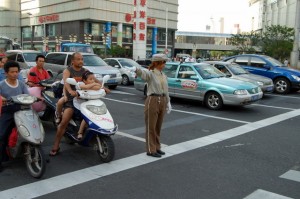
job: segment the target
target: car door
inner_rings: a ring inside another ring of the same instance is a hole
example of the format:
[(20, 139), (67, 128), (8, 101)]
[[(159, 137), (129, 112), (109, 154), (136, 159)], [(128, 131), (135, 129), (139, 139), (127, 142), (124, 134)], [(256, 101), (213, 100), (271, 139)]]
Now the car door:
[(16, 59), (20, 66), (20, 69), (28, 69), (29, 68), (25, 62), (23, 55), (20, 53), (17, 54), (17, 59)]
[(274, 73), (272, 70), (272, 69), (264, 67), (267, 65), (267, 62), (263, 59), (260, 57), (251, 57), (250, 62), (251, 67), (250, 68), (249, 72), (251, 72), (251, 73), (263, 76), (268, 77), (273, 79)]
[(192, 66), (184, 65), (180, 65), (178, 70), (177, 75), (174, 81), (174, 92), (176, 97), (184, 98), (189, 99), (198, 99), (199, 101), (200, 94), (200, 93), (201, 92), (197, 91), (198, 87), (198, 83), (199, 79), (197, 77), (197, 73)]
[(177, 65), (175, 64), (166, 64), (163, 70), (163, 71), (168, 78), (168, 84), (169, 90), (168, 88), (169, 94), (170, 96), (174, 96), (174, 90), (176, 81), (174, 80), (176, 80), (176, 76), (177, 72), (178, 64)]

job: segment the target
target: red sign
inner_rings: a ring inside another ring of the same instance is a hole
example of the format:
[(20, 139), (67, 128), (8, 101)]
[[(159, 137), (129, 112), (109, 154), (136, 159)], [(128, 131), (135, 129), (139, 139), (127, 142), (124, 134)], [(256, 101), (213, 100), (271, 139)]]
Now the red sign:
[(58, 21), (59, 21), (59, 15), (57, 14), (52, 14), (54, 15), (40, 16), (39, 19), (39, 23), (53, 22)]
[(126, 12), (125, 19), (126, 22), (131, 22), (132, 19), (131, 14), (127, 13)]

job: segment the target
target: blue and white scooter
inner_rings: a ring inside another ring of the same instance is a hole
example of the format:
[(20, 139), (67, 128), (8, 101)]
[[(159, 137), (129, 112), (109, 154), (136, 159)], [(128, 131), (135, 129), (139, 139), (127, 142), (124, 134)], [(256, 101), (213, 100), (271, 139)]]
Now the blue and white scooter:
[[(78, 110), (79, 114), (75, 112), (70, 122), (64, 135), (66, 139), (69, 143), (77, 143), (83, 146), (92, 146), (97, 152), (102, 162), (110, 162), (114, 158), (115, 150), (114, 143), (110, 136), (115, 134), (118, 129), (118, 125), (116, 125), (104, 102), (99, 98), (103, 98), (106, 94), (105, 89), (104, 91), (103, 86), (107, 81), (110, 77), (107, 75), (103, 77), (102, 87), (99, 91), (87, 90), (77, 90), (79, 95), (78, 99), (74, 98), (74, 105)], [(84, 133), (83, 138), (80, 140), (77, 139), (77, 133), (79, 129), (82, 119), (84, 119), (88, 126)], [(68, 78), (66, 82), (72, 85), (77, 85), (76, 80), (72, 78)], [(76, 102), (77, 100), (82, 102), (78, 103)]]

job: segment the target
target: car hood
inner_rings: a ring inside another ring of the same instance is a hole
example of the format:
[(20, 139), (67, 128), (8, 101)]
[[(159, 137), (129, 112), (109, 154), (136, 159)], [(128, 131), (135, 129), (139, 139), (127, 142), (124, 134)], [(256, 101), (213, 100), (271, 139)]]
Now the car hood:
[(92, 72), (96, 74), (115, 74), (119, 73), (119, 70), (114, 68), (110, 66), (83, 66), (87, 69)]
[(36, 66), (36, 62), (30, 62), (26, 61), (26, 63), (29, 67), (30, 68)]
[(255, 88), (258, 86), (253, 84), (254, 83), (247, 82), (240, 80), (224, 77), (220, 78), (218, 78), (206, 79), (206, 81), (212, 84), (218, 84), (224, 86), (233, 88), (238, 89), (250, 89)]
[(258, 81), (266, 83), (268, 82), (272, 82), (272, 79), (262, 76), (253, 74), (243, 74), (235, 76), (236, 77), (240, 80), (245, 81), (251, 81), (256, 83)]
[(285, 67), (276, 67), (276, 69), (281, 71), (282, 72), (287, 72), (295, 75), (300, 76), (300, 71), (296, 69)]

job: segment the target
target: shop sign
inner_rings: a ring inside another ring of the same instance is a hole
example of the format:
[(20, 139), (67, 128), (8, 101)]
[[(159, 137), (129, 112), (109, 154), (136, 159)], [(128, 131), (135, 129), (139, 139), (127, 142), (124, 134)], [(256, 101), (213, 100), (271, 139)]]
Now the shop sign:
[[(130, 13), (126, 13), (125, 16), (125, 21), (129, 23), (133, 21), (133, 18), (137, 17), (136, 16), (136, 12), (134, 12), (133, 17)], [(150, 25), (154, 25), (156, 24), (156, 20), (155, 18), (147, 17), (147, 24)], [(145, 13), (143, 12), (140, 14), (144, 15)]]
[(59, 15), (57, 14), (51, 14), (53, 15), (40, 16), (38, 21), (40, 22), (38, 23), (42, 23), (53, 22), (59, 21)]

